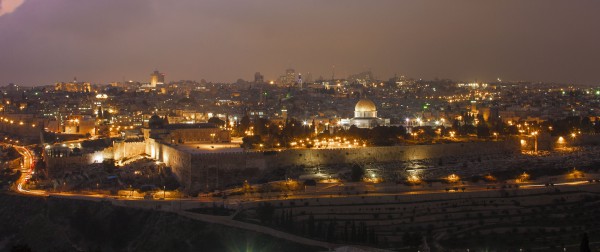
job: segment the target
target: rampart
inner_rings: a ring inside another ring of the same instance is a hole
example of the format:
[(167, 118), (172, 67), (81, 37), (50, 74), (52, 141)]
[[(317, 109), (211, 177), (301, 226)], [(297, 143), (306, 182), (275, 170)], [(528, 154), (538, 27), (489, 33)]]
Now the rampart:
[(144, 142), (114, 142), (112, 147), (113, 149), (113, 158), (116, 160), (120, 160), (125, 159), (144, 154), (146, 153), (146, 143)]
[(53, 148), (45, 149), (43, 155), (49, 177), (55, 178), (62, 176), (67, 173), (77, 172), (81, 167), (95, 163), (102, 163), (105, 159), (123, 160), (138, 155), (144, 154), (146, 151), (146, 143), (142, 142), (114, 142), (112, 146), (104, 149), (91, 152), (75, 153), (70, 149), (65, 147), (59, 148)]
[(163, 162), (170, 167), (182, 185), (189, 191), (209, 191), (235, 184), (241, 184), (245, 180), (255, 180), (263, 175), (281, 168), (304, 165), (308, 167), (323, 165), (345, 164), (384, 163), (413, 160), (434, 159), (443, 157), (515, 153), (520, 151), (520, 140), (514, 139), (503, 141), (473, 142), (424, 145), (328, 149), (294, 149), (262, 152), (256, 151), (234, 152), (196, 153), (189, 152), (174, 145), (160, 143), (151, 138), (143, 142), (115, 142), (112, 146), (100, 151), (74, 156), (67, 152), (59, 155), (44, 154), (50, 177), (63, 174), (71, 169), (96, 162), (101, 162), (106, 159), (120, 160), (143, 154), (147, 154), (152, 158)]
[(171, 146), (151, 141), (149, 149), (152, 156), (164, 162), (173, 169), (179, 180), (190, 191), (211, 190), (233, 184), (240, 184), (245, 180), (255, 179), (262, 173), (272, 171), (277, 168), (301, 165), (308, 166), (361, 163), (380, 163), (438, 158), (452, 156), (461, 156), (516, 153), (520, 151), (520, 141), (511, 139), (504, 141), (476, 142), (424, 145), (330, 149), (295, 149), (271, 152), (202, 153), (191, 154), (179, 149), (175, 146)]

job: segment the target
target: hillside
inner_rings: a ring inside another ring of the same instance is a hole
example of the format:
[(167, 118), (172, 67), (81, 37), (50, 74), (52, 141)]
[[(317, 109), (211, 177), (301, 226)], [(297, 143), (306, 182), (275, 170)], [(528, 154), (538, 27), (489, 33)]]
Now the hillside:
[(27, 197), (0, 193), (0, 251), (9, 251), (18, 246), (31, 248), (31, 251), (185, 251), (261, 251), (314, 251), (319, 249), (304, 246), (256, 233), (188, 219), (172, 213), (117, 207), (105, 202), (94, 202), (47, 198)]

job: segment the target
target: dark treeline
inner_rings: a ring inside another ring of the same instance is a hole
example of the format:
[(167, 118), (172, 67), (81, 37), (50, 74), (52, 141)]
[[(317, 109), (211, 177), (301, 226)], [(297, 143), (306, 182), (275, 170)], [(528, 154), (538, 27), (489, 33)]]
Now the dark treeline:
[[(529, 134), (535, 131), (545, 131), (555, 136), (564, 136), (574, 133), (578, 134), (585, 133), (600, 133), (600, 123), (591, 121), (589, 117), (568, 117), (563, 119), (551, 120), (540, 123), (533, 121), (528, 122), (524, 121), (506, 123), (498, 119), (485, 120), (482, 115), (475, 116), (465, 113), (450, 124), (435, 126), (419, 126), (413, 127), (409, 130), (402, 126), (377, 126), (373, 128), (359, 128), (354, 125), (347, 129), (327, 123), (317, 123), (313, 121), (302, 121), (292, 118), (281, 121), (273, 121), (263, 118), (254, 118), (252, 121), (248, 115), (233, 123), (233, 135), (243, 136), (243, 142), (242, 147), (249, 148), (265, 148), (290, 147), (292, 142), (305, 139), (304, 147), (314, 147), (313, 139), (326, 139), (337, 138), (352, 141), (356, 140), (370, 146), (386, 146), (398, 144), (407, 141), (420, 141), (469, 136), (474, 136), (484, 139), (490, 139), (507, 136), (513, 136), (521, 134)], [(209, 122), (222, 126), (228, 127), (229, 123), (216, 118), (211, 118)]]

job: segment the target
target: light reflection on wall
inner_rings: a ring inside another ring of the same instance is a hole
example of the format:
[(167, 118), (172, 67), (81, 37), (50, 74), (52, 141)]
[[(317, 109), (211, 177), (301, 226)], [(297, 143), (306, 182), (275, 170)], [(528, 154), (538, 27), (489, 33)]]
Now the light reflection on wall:
[(96, 163), (101, 163), (105, 160), (104, 159), (103, 153), (99, 152), (101, 153), (95, 153), (93, 157), (93, 162)]
[(162, 159), (163, 162), (168, 164), (169, 162), (169, 157), (167, 153), (168, 152), (163, 152)]

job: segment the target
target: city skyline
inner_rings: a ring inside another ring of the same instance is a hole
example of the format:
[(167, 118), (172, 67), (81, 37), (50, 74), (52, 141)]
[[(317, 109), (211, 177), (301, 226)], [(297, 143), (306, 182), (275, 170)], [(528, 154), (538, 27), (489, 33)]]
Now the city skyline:
[(578, 84), (597, 84), (599, 79), (594, 70), (600, 56), (600, 34), (594, 31), (600, 17), (595, 14), (600, 2), (580, 1), (576, 4), (556, 1), (451, 2), (429, 1), (407, 2), (388, 1), (370, 2), (357, 1), (299, 2), (257, 1), (202, 2), (182, 1), (175, 4), (158, 1), (114, 1), (88, 2), (76, 1), (4, 0), (0, 24), (0, 84), (40, 85), (69, 80), (74, 76), (93, 83), (129, 80), (146, 80), (150, 69), (162, 69), (170, 80), (206, 80), (216, 82), (233, 82), (239, 78), (250, 80), (257, 70), (268, 79), (275, 79), (289, 67), (303, 73), (310, 72), (315, 79), (332, 77), (335, 65), (335, 76), (343, 78), (351, 74), (371, 69), (378, 79), (386, 79), (396, 74), (425, 79), (446, 78), (467, 81), (488, 81), (496, 79), (571, 83)]
[(331, 0), (327, 1), (235, 0), (126, 0), (79, 1), (67, 0), (0, 0), (0, 251), (400, 251), (600, 251), (600, 138), (600, 80), (597, 69), (600, 58), (599, 1), (518, 0), (436, 0), (402, 1)]

